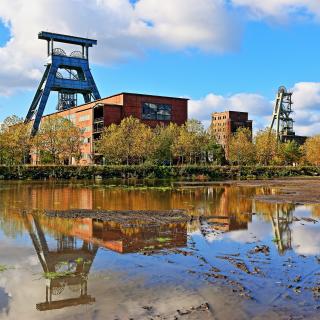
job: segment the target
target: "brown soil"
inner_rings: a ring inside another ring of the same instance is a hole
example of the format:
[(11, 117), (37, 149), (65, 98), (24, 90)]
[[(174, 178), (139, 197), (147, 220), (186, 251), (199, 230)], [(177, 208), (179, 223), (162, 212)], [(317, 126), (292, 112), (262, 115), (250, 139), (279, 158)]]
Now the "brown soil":
[(289, 178), (287, 179), (265, 180), (228, 182), (228, 184), (239, 186), (263, 187), (274, 188), (276, 189), (274, 193), (270, 194), (258, 195), (254, 197), (257, 199), (267, 201), (277, 202), (281, 202), (297, 204), (320, 204), (320, 178)]
[(153, 211), (142, 211), (123, 210), (119, 211), (91, 210), (73, 209), (75, 210), (59, 211), (45, 211), (45, 214), (50, 217), (56, 217), (72, 219), (77, 218), (89, 218), (98, 219), (104, 221), (111, 221), (115, 222), (124, 223), (134, 224), (138, 221), (143, 224), (154, 225), (154, 224), (159, 225), (171, 223), (179, 223), (186, 222), (191, 218), (182, 210)]

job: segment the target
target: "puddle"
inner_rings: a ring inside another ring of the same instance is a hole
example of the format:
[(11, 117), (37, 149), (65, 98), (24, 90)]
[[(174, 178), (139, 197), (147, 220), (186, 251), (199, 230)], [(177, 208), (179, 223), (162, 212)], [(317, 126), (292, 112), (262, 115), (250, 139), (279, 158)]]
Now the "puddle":
[[(180, 184), (159, 190), (155, 186), (147, 188), (93, 186), (88, 182), (29, 182), (1, 182), (0, 187), (0, 265), (11, 266), (0, 272), (0, 319), (40, 318), (57, 319), (86, 318), (105, 319), (106, 315), (111, 319), (286, 319), (317, 319), (320, 305), (320, 205), (300, 205), (265, 201), (259, 196), (277, 193), (272, 187), (221, 185), (217, 184), (187, 187)], [(190, 218), (188, 222), (165, 222), (151, 225), (136, 218), (134, 222), (105, 220), (88, 218), (67, 219), (45, 216), (44, 210), (166, 210), (179, 209), (186, 210)]]

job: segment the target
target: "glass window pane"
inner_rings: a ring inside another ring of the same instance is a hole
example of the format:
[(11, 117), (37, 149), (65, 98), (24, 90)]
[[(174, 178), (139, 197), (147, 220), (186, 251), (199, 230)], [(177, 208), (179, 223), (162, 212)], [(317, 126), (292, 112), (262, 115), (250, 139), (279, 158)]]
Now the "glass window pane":
[(143, 103), (142, 110), (142, 119), (151, 120), (171, 120), (172, 105), (163, 104), (147, 103)]

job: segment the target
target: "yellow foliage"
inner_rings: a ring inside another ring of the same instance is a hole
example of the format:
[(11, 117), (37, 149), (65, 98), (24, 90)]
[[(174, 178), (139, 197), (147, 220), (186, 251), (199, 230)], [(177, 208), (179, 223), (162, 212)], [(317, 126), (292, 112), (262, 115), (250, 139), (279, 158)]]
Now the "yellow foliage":
[(314, 165), (319, 166), (320, 164), (320, 135), (317, 135), (308, 139), (307, 140), (304, 145), (303, 148), (305, 155), (306, 161), (311, 164)]
[(235, 134), (231, 137), (229, 147), (229, 160), (231, 163), (235, 163), (239, 165), (246, 165), (251, 164), (255, 162), (255, 150), (254, 146), (252, 142), (252, 134), (250, 130), (246, 128), (239, 128)]

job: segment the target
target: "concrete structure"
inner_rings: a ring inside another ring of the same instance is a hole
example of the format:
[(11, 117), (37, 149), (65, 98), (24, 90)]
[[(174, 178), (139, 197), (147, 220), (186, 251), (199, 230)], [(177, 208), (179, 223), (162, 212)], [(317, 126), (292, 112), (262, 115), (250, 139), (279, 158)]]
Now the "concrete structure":
[(229, 144), (230, 139), (232, 134), (233, 134), (240, 128), (248, 128), (252, 133), (252, 120), (248, 120), (248, 112), (230, 111), (225, 111), (223, 112), (216, 112), (212, 114), (211, 131), (215, 136), (218, 143), (222, 145), (224, 149), (226, 154), (226, 158), (228, 158)]
[[(85, 165), (97, 162), (97, 157), (94, 147), (95, 141), (99, 139), (104, 128), (112, 124), (120, 124), (121, 120), (132, 115), (151, 127), (155, 127), (162, 124), (166, 125), (172, 122), (181, 125), (187, 121), (188, 111), (188, 99), (132, 93), (121, 93), (114, 95), (75, 107), (60, 111), (43, 117), (42, 122), (48, 117), (55, 116), (65, 117), (75, 123), (79, 128), (83, 129), (83, 133), (84, 141), (82, 147), (82, 158), (79, 163)], [(32, 157), (32, 163), (36, 164), (37, 160), (34, 155)]]

